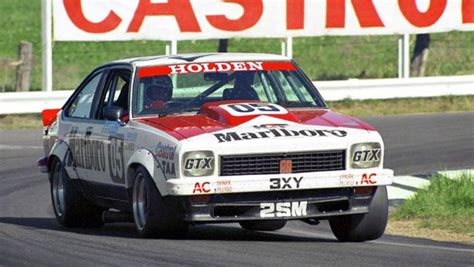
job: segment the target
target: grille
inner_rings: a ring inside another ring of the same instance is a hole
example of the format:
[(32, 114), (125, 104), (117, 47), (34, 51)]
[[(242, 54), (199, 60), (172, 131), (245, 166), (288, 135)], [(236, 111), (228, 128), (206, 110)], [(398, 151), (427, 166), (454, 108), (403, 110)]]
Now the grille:
[(280, 174), (280, 160), (292, 160), (292, 173), (330, 171), (345, 170), (345, 150), (339, 150), (337, 151), (325, 151), (309, 152), (287, 153), (264, 154), (242, 155), (228, 155), (220, 157), (221, 161), (220, 176), (247, 175), (272, 174)]

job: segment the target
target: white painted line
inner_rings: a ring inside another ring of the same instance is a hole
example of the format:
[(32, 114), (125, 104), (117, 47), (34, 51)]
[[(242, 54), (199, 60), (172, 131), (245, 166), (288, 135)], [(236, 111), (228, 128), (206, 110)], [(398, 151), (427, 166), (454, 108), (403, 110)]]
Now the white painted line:
[(396, 187), (392, 186), (387, 186), (387, 190), (388, 198), (389, 200), (398, 199), (407, 199), (415, 194), (415, 191), (412, 191)]
[(419, 188), (425, 187), (429, 185), (429, 180), (416, 177), (412, 176), (395, 176), (394, 179), (394, 183), (395, 183), (412, 187)]
[[(416, 193), (416, 190), (409, 190), (410, 188), (419, 189), (429, 186), (430, 180), (412, 176), (395, 176), (393, 185), (387, 187), (388, 196), (389, 200), (398, 199), (406, 199), (412, 196)], [(463, 169), (465, 170), (449, 171), (442, 171), (437, 173), (447, 177), (451, 179), (457, 179), (460, 175), (465, 174), (469, 174), (474, 175), (474, 169)], [(402, 188), (405, 186), (409, 188)]]
[(450, 251), (465, 252), (469, 252), (474, 253), (474, 249), (469, 249), (455, 248), (438, 246), (428, 245), (423, 245), (411, 244), (394, 242), (380, 241), (376, 240), (374, 241), (370, 241), (370, 243), (374, 243), (378, 244), (389, 245), (397, 246), (408, 247), (420, 248), (433, 249), (443, 250)]
[(43, 147), (41, 146), (31, 146), (13, 145), (8, 145), (0, 144), (0, 150), (20, 150), (37, 149), (43, 149)]

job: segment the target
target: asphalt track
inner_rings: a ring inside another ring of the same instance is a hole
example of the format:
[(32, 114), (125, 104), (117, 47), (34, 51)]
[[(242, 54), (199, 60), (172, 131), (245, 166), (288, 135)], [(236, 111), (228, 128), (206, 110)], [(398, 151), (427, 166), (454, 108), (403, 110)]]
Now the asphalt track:
[[(364, 243), (341, 243), (336, 241), (325, 222), (315, 227), (298, 221), (289, 223), (284, 229), (272, 233), (244, 231), (235, 224), (210, 225), (192, 227), (189, 236), (183, 240), (147, 240), (136, 238), (132, 224), (110, 224), (98, 229), (66, 229), (59, 226), (55, 220), (51, 206), (48, 183), (45, 175), (39, 173), (35, 165), (36, 159), (42, 154), (40, 130), (0, 131), (0, 266), (54, 266), (127, 265), (131, 266), (146, 265), (228, 265), (323, 266), (474, 266), (474, 246), (386, 235), (378, 240)], [(443, 114), (366, 118), (382, 133), (386, 146), (385, 166), (394, 169), (397, 175), (410, 174), (424, 174), (441, 170), (474, 168), (474, 113), (457, 113), (453, 114)]]

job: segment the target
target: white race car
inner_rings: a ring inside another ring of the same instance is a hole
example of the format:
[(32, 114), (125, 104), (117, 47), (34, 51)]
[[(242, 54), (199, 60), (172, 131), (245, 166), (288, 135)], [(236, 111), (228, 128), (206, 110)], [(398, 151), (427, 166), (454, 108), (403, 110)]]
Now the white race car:
[(45, 157), (37, 161), (41, 171), (49, 173), (52, 201), (57, 220), (64, 226), (99, 226), (105, 222), (134, 221), (140, 237), (167, 237), (185, 235), (189, 224), (231, 222), (238, 222), (244, 229), (268, 231), (282, 229), (288, 220), (300, 220), (312, 224), (328, 219), (335, 236), (342, 241), (363, 241), (379, 238), (383, 233), (387, 222), (388, 204), (386, 186), (392, 183), (393, 170), (383, 169), (384, 143), (375, 129), (360, 120), (330, 111), (311, 81), (291, 59), (276, 54), (194, 54), (137, 58), (112, 62), (93, 70), (79, 86), (61, 109), (43, 111)]

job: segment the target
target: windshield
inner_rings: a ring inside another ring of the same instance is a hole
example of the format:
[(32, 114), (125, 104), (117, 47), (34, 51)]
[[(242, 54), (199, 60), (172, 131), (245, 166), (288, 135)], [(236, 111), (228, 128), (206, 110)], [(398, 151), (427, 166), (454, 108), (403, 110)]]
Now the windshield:
[(296, 107), (325, 107), (323, 102), (315, 91), (313, 86), (302, 76), (291, 62), (233, 62), (229, 63), (200, 63), (150, 67), (143, 67), (138, 70), (138, 81), (134, 89), (133, 111), (136, 116), (166, 115), (173, 113), (192, 111), (198, 111), (203, 104), (211, 102), (235, 100), (245, 100), (275, 103), (287, 108)]

